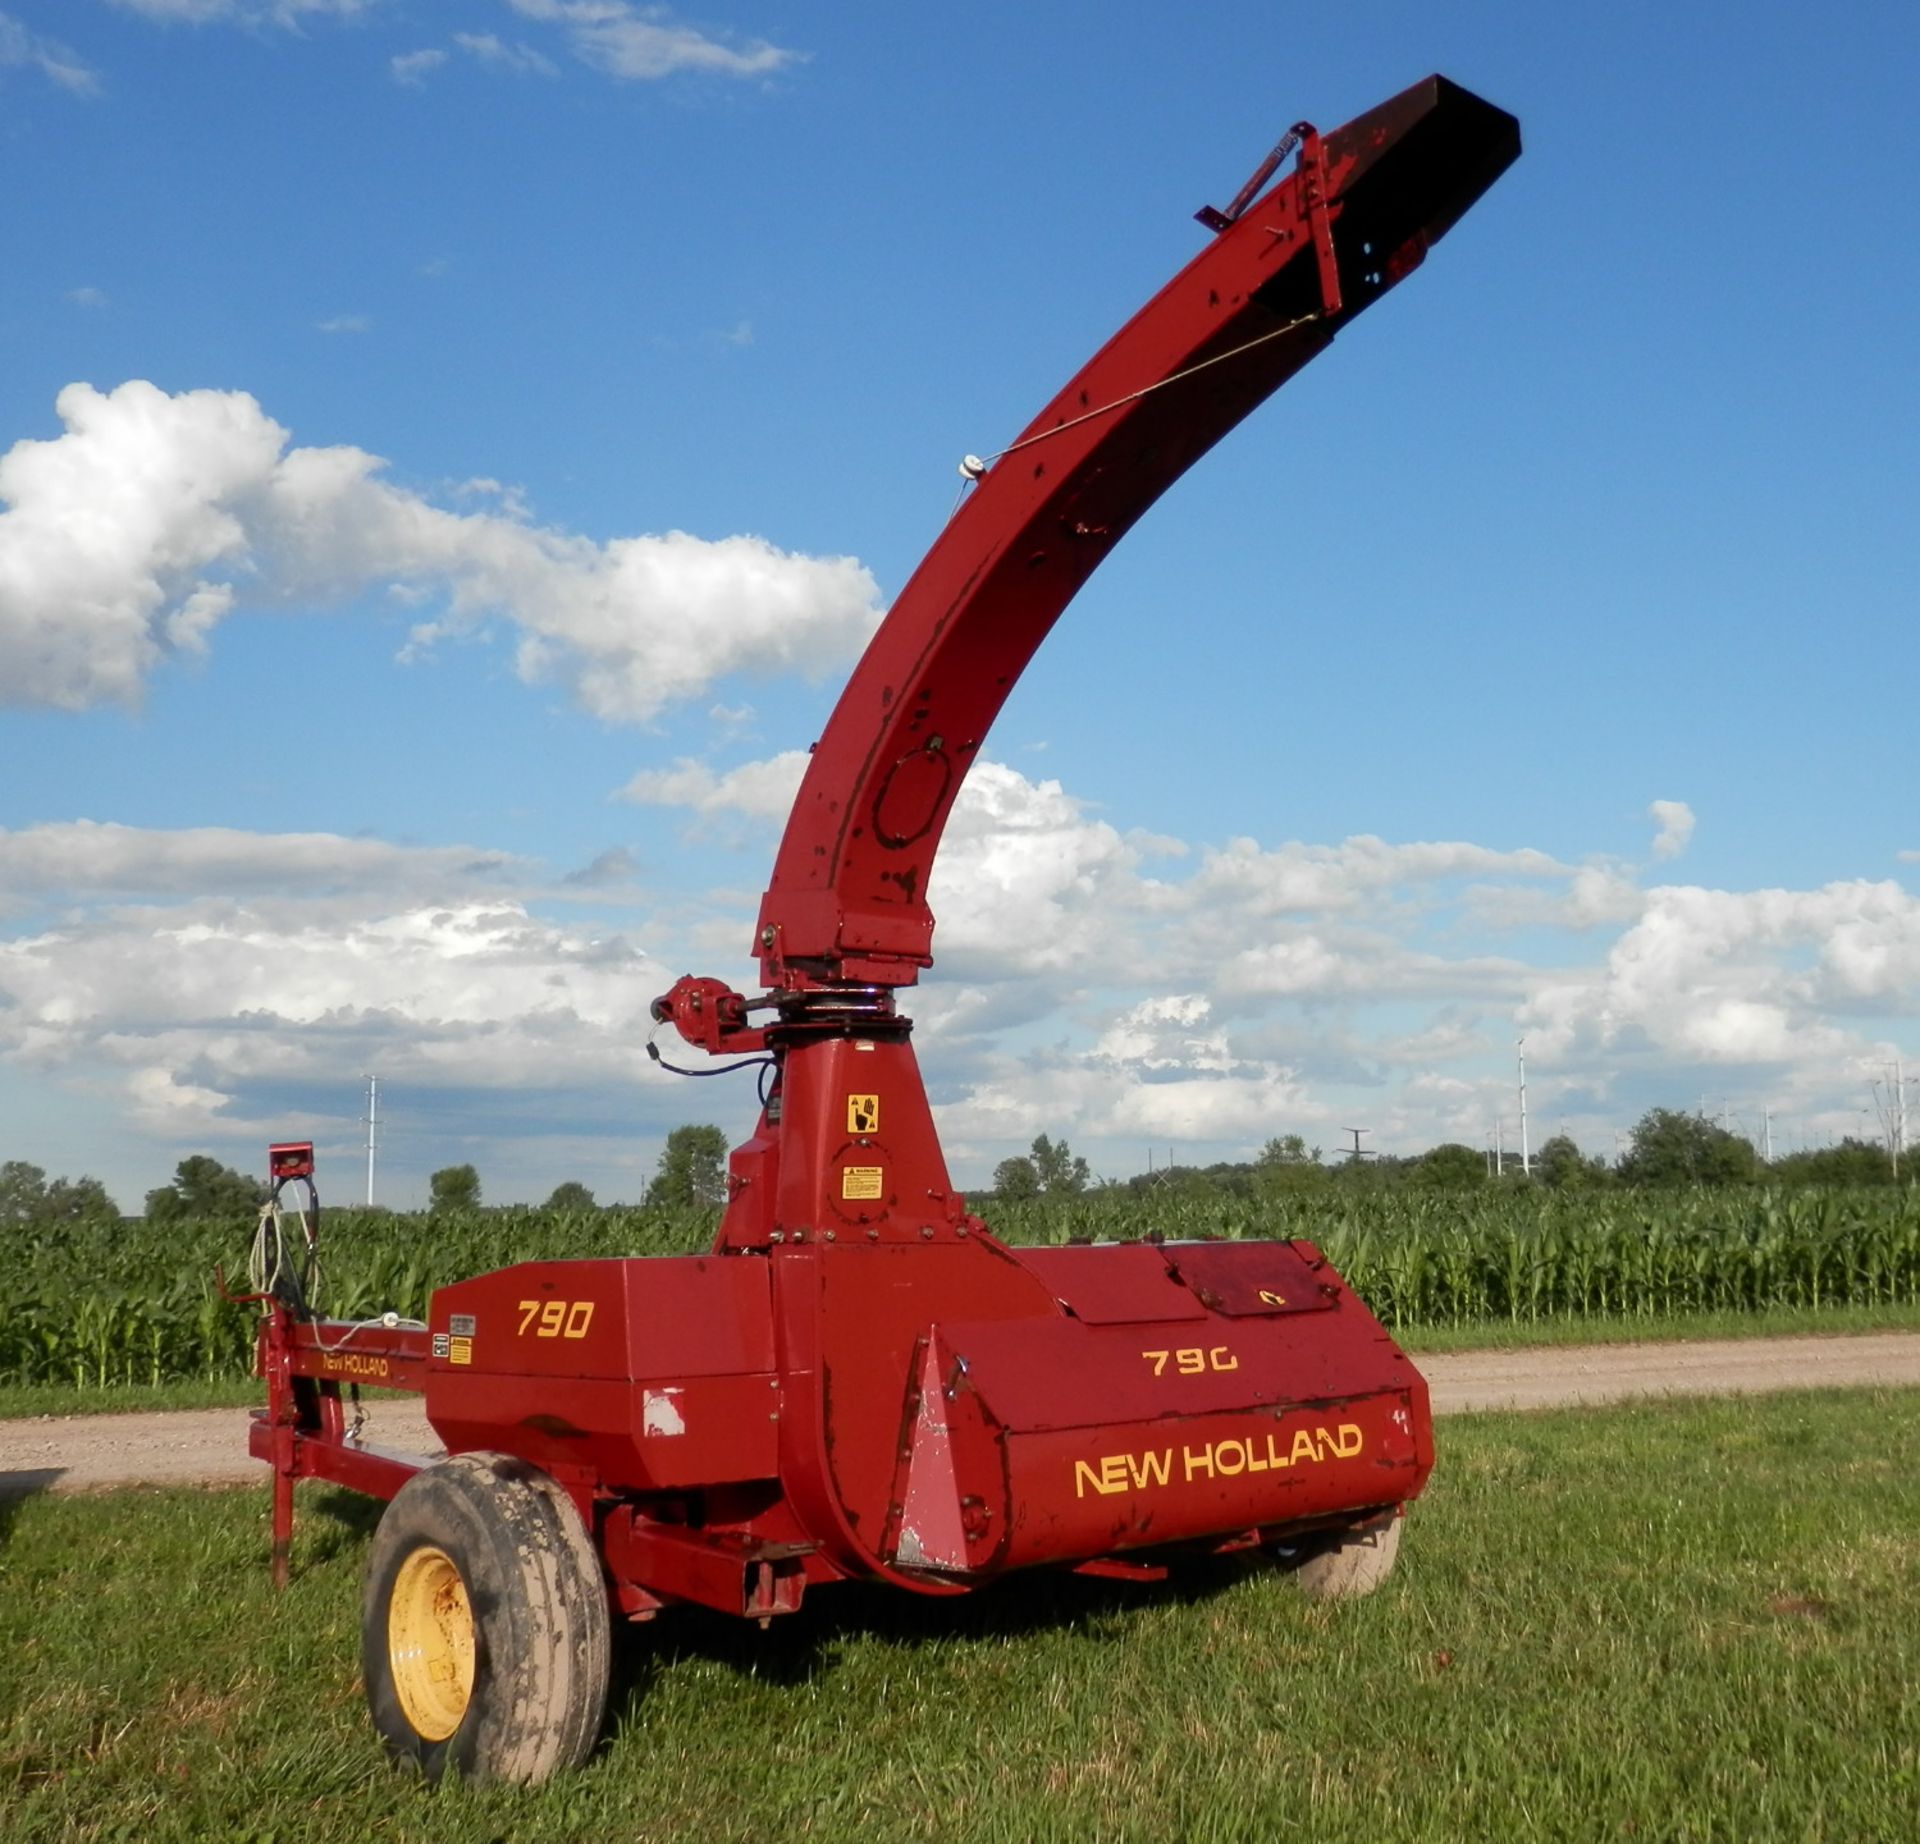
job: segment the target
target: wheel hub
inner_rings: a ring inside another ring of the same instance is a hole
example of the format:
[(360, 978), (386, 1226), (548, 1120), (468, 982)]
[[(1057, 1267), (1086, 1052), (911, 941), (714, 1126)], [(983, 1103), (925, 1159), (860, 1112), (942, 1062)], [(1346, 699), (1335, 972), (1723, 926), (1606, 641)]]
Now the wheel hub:
[(388, 1643), (392, 1682), (408, 1722), (426, 1742), (444, 1741), (458, 1729), (470, 1702), (474, 1683), (476, 1647), (473, 1621), (465, 1584), (454, 1561), (440, 1548), (428, 1545), (413, 1550), (400, 1565), (389, 1602)]

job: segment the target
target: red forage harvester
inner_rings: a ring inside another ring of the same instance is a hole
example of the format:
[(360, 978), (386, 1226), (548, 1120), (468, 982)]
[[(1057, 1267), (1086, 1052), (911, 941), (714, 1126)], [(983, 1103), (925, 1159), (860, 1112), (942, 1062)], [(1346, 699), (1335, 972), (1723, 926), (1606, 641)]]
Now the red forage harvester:
[[(256, 1269), (267, 1307), (258, 1348), (269, 1403), (253, 1417), (250, 1450), (273, 1468), (274, 1568), (285, 1579), (295, 1480), (315, 1477), (388, 1499), (369, 1559), (363, 1616), (364, 1676), (375, 1725), (393, 1752), (427, 1772), (532, 1780), (585, 1758), (604, 1718), (611, 1626), (687, 1602), (766, 1622), (796, 1610), (808, 1589), (857, 1578), (924, 1595), (964, 1595), (1022, 1568), (1156, 1579), (1185, 1555), (1267, 1548), (1315, 1595), (1363, 1592), (1383, 1579), (1433, 1460), (1428, 1392), (1416, 1369), (1310, 1242), (1211, 1241), (1014, 1249), (993, 1235), (952, 1186), (897, 994), (933, 962), (929, 878), (954, 801), (1009, 691), (1069, 600), (1141, 514), (1199, 457), (1401, 280), (1519, 153), (1515, 119), (1436, 76), (1324, 136), (1300, 123), (1226, 209), (1202, 211), (1210, 240), (997, 456), (965, 460), (966, 496), (875, 634), (812, 754), (757, 920), (758, 995), (684, 977), (653, 1008), (698, 1050), (764, 1060), (764, 1110), (730, 1163), (728, 1204), (711, 1253), (677, 1258), (531, 1261), (438, 1289), (426, 1325), (319, 1317), (270, 1212)], [(385, 1453), (348, 1428), (343, 1384), (419, 1391), (446, 1458)], [(275, 1186), (312, 1177), (308, 1148), (275, 1148)]]

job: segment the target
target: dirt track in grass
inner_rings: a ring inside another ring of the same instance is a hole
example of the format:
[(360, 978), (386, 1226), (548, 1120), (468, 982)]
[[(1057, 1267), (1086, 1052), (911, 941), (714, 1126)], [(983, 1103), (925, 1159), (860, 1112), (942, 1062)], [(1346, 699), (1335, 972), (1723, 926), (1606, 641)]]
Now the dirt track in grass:
[[(1652, 1396), (1746, 1393), (1792, 1388), (1856, 1385), (1920, 1385), (1920, 1333), (1881, 1333), (1666, 1344), (1627, 1344), (1428, 1354), (1417, 1360), (1431, 1387), (1435, 1413), (1533, 1409)], [(44, 1490), (85, 1491), (135, 1485), (265, 1483), (264, 1468), (246, 1454), (247, 1409), (222, 1409), (0, 1421), (0, 1500)], [(367, 1404), (368, 1443), (409, 1453), (439, 1450), (417, 1402), (387, 1399)]]

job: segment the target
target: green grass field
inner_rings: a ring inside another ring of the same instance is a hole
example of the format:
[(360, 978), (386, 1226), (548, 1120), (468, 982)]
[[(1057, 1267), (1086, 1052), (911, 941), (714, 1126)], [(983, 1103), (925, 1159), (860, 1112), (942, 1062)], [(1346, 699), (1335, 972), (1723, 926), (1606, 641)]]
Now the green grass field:
[(769, 1633), (691, 1613), (625, 1636), (607, 1744), (587, 1768), (543, 1789), (423, 1789), (384, 1767), (354, 1681), (359, 1570), (374, 1506), (334, 1492), (307, 1498), (292, 1589), (277, 1601), (265, 1582), (265, 1492), (142, 1492), (18, 1504), (0, 1533), (0, 1835), (14, 1841), (175, 1838), (361, 1840), (1006, 1839), (1909, 1839), (1920, 1811), (1920, 1391), (1825, 1393), (1446, 1421), (1434, 1485), (1414, 1513), (1397, 1576), (1370, 1602), (1315, 1609), (1261, 1567), (1204, 1566), (1159, 1589), (1034, 1577), (955, 1605), (854, 1588), (823, 1592)]

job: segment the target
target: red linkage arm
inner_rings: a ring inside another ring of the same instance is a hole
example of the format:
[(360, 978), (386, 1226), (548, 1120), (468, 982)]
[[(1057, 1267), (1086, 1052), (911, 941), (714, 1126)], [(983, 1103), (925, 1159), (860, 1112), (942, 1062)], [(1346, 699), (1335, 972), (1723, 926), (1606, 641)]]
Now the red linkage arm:
[(1515, 118), (1440, 77), (1430, 78), (1322, 139), (1304, 126), (1297, 170), (1261, 200), (1202, 215), (1217, 237), (1085, 365), (1010, 447), (992, 460), (899, 596), (856, 669), (814, 750), (764, 897), (755, 946), (768, 988), (801, 991), (846, 984), (907, 986), (932, 959), (927, 880), (955, 797), (1011, 687), (1074, 594), (1139, 516), (1210, 447), (1330, 343), (1336, 331), (1404, 277), (1520, 151)]

